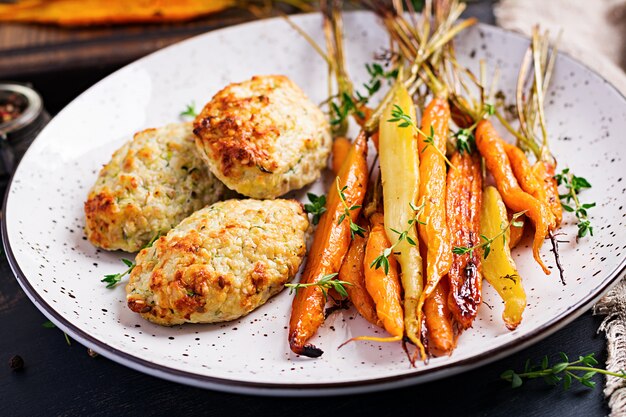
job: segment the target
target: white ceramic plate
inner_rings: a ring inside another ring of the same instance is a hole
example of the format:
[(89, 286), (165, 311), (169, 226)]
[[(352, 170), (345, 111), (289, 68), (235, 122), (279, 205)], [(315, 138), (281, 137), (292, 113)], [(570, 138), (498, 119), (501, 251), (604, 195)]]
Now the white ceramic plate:
[[(178, 382), (225, 391), (271, 395), (323, 395), (369, 391), (412, 384), (464, 371), (514, 352), (550, 334), (581, 314), (608, 289), (624, 266), (626, 251), (625, 153), (622, 139), (626, 128), (626, 101), (614, 88), (584, 66), (565, 55), (559, 56), (546, 110), (553, 150), (562, 164), (590, 180), (594, 187), (581, 195), (584, 201), (596, 201), (599, 206), (591, 210), (595, 236), (574, 244), (575, 228), (572, 216), (566, 215), (563, 231), (569, 243), (561, 244), (561, 255), (566, 272), (567, 286), (560, 285), (556, 271), (549, 278), (542, 274), (524, 244), (514, 253), (529, 297), (523, 323), (513, 332), (507, 331), (500, 318), (502, 307), (493, 290), (486, 283), (484, 298), (492, 309), (483, 304), (473, 329), (463, 333), (452, 357), (436, 358), (411, 370), (399, 344), (354, 343), (337, 351), (337, 345), (355, 335), (373, 334), (374, 330), (352, 310), (338, 313), (329, 318), (313, 342), (326, 352), (321, 359), (300, 358), (290, 353), (286, 340), (291, 297), (286, 290), (243, 319), (220, 325), (188, 325), (166, 328), (150, 324), (126, 308), (123, 285), (110, 291), (100, 282), (102, 275), (122, 271), (121, 254), (97, 251), (83, 236), (83, 201), (100, 168), (133, 132), (178, 120), (178, 115), (188, 102), (205, 103), (224, 85), (259, 74), (280, 73), (290, 76), (316, 103), (326, 99), (326, 66), (308, 44), (281, 19), (256, 22), (205, 34), (165, 49), (133, 63), (98, 83), (64, 109), (38, 137), (20, 164), (7, 194), (3, 238), (11, 265), (27, 295), (63, 331), (104, 356), (138, 370)], [(503, 74), (500, 84), (510, 98), (518, 68), (527, 40), (493, 27), (481, 25), (463, 33), (457, 44), (463, 62), (475, 68), (479, 58), (485, 58), (490, 66), (499, 65)], [(346, 15), (347, 51), (350, 72), (359, 84), (368, 78), (363, 66), (388, 43), (376, 19), (365, 11)], [(322, 42), (321, 19), (319, 15), (296, 16), (295, 21)], [(546, 244), (543, 251), (544, 259), (552, 259)], [(322, 192), (321, 183), (312, 188)]]

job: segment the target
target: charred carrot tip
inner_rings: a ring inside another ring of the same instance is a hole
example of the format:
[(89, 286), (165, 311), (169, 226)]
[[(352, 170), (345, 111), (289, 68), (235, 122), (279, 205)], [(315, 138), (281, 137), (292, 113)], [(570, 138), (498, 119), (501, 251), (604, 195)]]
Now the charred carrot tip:
[(343, 343), (337, 348), (338, 350), (347, 344), (354, 341), (369, 341), (386, 343), (391, 342), (395, 342), (403, 340), (403, 336), (398, 336), (383, 338), (379, 337), (367, 336), (358, 336), (360, 337), (355, 337), (350, 339)]
[(323, 350), (322, 350), (311, 344), (307, 344), (302, 347), (301, 352), (299, 352), (300, 355), (312, 358), (316, 358), (320, 357), (323, 353)]

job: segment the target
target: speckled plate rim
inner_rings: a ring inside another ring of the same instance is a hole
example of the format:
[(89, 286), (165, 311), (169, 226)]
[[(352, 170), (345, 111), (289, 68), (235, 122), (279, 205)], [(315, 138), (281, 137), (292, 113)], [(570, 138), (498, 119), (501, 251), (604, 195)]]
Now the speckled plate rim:
[[(619, 275), (626, 270), (626, 255), (622, 258), (617, 267), (612, 270), (602, 284), (576, 304), (532, 332), (496, 348), (491, 349), (466, 359), (432, 368), (422, 368), (412, 373), (354, 382), (285, 384), (281, 383), (260, 383), (234, 380), (200, 375), (157, 364), (137, 357), (115, 348), (81, 330), (60, 314), (37, 293), (19, 266), (10, 244), (5, 216), (2, 216), (1, 233), (5, 253), (11, 269), (22, 289), (39, 310), (59, 328), (83, 345), (111, 360), (135, 370), (163, 379), (196, 387), (232, 393), (266, 396), (323, 396), (357, 394), (399, 388), (426, 382), (467, 371), (495, 361), (521, 350), (556, 332), (580, 316), (618, 282)], [(626, 97), (613, 85), (586, 65), (563, 52), (558, 53), (578, 66), (585, 68), (594, 77), (598, 78), (615, 91), (626, 106)], [(196, 36), (162, 49), (125, 66), (100, 81), (81, 94), (77, 99), (112, 76), (143, 60), (196, 38)], [(478, 26), (486, 30), (529, 41), (526, 37), (517, 33), (480, 22)], [(261, 22), (250, 22), (209, 32), (211, 33), (223, 33), (237, 30), (243, 26), (261, 25)], [(4, 196), (2, 211), (6, 212), (13, 181), (11, 177)], [(65, 112), (64, 108), (59, 114)]]

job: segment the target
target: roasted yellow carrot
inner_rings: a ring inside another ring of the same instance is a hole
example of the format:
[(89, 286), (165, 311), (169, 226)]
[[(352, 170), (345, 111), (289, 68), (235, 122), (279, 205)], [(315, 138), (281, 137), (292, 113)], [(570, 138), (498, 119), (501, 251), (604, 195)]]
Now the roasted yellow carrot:
[[(483, 276), (496, 290), (504, 302), (504, 311), (502, 316), (506, 326), (511, 330), (515, 329), (521, 321), (523, 312), (526, 306), (526, 295), (522, 284), (522, 280), (516, 269), (515, 264), (511, 256), (509, 247), (505, 243), (503, 238), (498, 238), (492, 242), (488, 256), (482, 262)], [(502, 232), (502, 225), (508, 222), (506, 207), (497, 189), (490, 186), (483, 191), (481, 215), (481, 234), (489, 238), (493, 238)], [(509, 239), (508, 229), (504, 235), (508, 243)]]
[[(367, 142), (364, 134), (360, 134), (354, 142), (339, 173), (336, 187), (331, 187), (328, 193), (326, 210), (320, 218), (302, 277), (300, 282), (307, 284), (314, 283), (326, 276), (338, 272), (351, 240), (351, 224), (357, 220), (361, 209), (349, 210), (349, 218), (345, 218), (346, 206), (350, 207), (362, 205), (367, 187), (368, 176), (367, 155)], [(325, 297), (320, 286), (308, 286), (297, 291), (293, 302), (288, 337), (291, 350), (298, 354), (311, 357), (319, 357), (324, 351), (307, 342), (315, 333), (324, 320)], [(346, 202), (342, 201), (338, 187), (345, 187), (343, 192)]]
[[(417, 305), (423, 286), (423, 278), (422, 261), (417, 243), (415, 223), (411, 220), (415, 218), (414, 208), (418, 204), (419, 181), (419, 160), (416, 139), (412, 130), (400, 127), (397, 123), (388, 121), (392, 118), (393, 105), (399, 106), (414, 122), (416, 119), (415, 110), (411, 97), (403, 86), (396, 86), (392, 100), (381, 116), (379, 127), (379, 158), (383, 188), (384, 216), (385, 231), (392, 245), (397, 243), (393, 254), (400, 265), (402, 286), (404, 291), (404, 322), (406, 335), (416, 346), (421, 346), (420, 335), (420, 325), (417, 320)], [(407, 236), (417, 244), (411, 245), (407, 239), (399, 240), (400, 235), (391, 230), (407, 231)]]

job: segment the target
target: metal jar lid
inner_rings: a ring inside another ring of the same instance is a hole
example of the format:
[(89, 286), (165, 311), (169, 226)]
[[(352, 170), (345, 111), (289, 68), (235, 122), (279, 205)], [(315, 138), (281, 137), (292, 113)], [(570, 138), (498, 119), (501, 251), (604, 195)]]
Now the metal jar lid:
[(43, 102), (41, 96), (34, 90), (26, 85), (8, 82), (0, 82), (0, 103), (6, 102), (11, 96), (17, 96), (24, 105), (22, 112), (13, 119), (4, 122), (0, 122), (0, 176), (7, 176), (11, 174), (28, 147), (50, 119), (43, 106)]

